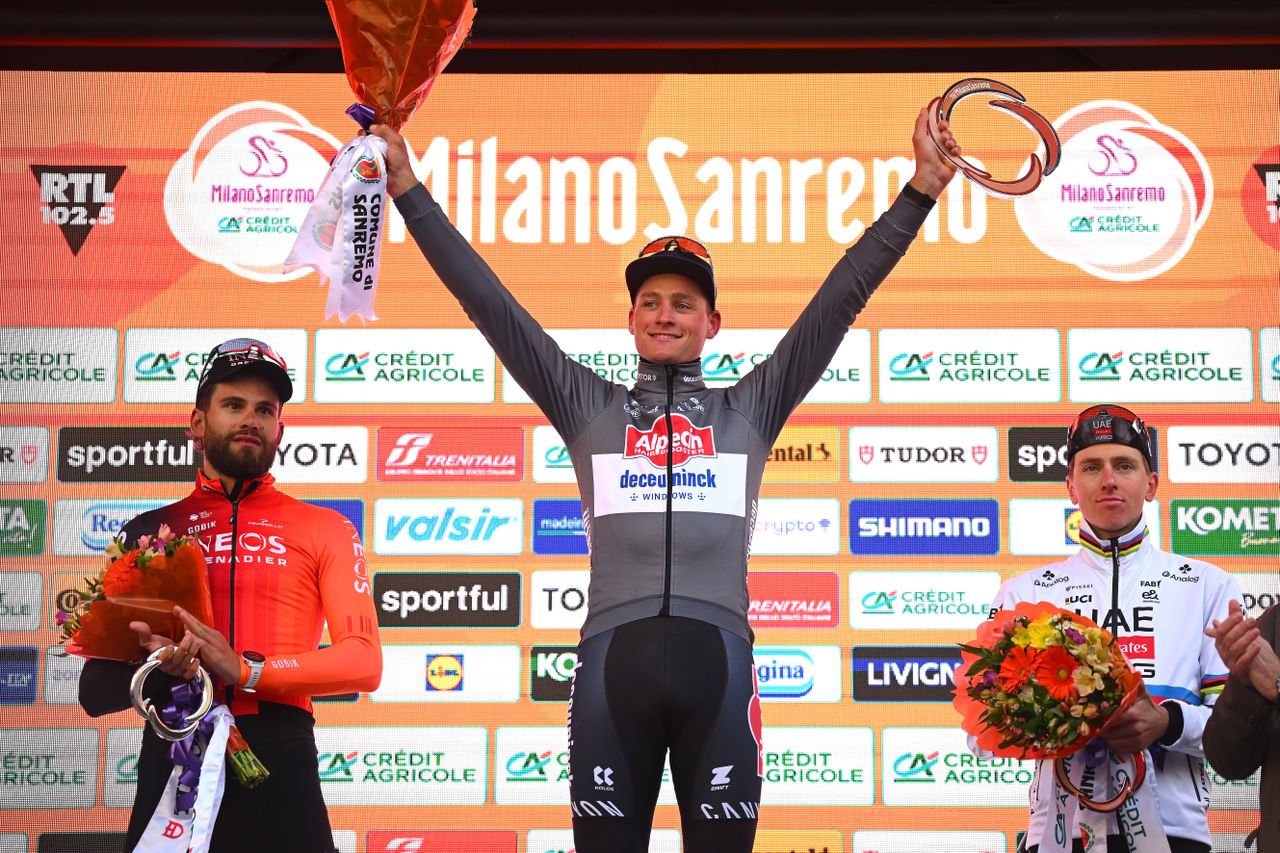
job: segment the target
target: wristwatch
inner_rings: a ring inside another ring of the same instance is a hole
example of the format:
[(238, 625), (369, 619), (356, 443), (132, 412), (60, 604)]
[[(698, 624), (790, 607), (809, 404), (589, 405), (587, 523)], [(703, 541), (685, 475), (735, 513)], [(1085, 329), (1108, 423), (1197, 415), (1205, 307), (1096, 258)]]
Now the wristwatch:
[(1280, 676), (1277, 676), (1275, 684), (1277, 695), (1273, 703), (1276, 706), (1277, 710), (1280, 710)]
[(240, 689), (250, 693), (255, 692), (256, 686), (260, 680), (267, 658), (261, 653), (256, 651), (246, 650), (240, 655), (250, 670), (245, 684), (240, 685)]

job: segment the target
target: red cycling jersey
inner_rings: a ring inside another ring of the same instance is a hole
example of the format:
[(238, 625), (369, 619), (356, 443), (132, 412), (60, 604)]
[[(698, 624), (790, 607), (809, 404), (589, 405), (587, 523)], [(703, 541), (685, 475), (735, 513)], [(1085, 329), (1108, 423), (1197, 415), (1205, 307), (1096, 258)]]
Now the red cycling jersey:
[[(139, 515), (125, 526), (124, 536), (130, 544), (142, 535), (154, 535), (164, 523), (178, 536), (196, 537), (208, 563), (215, 625), (239, 654), (252, 649), (266, 656), (266, 663), (254, 693), (231, 689), (230, 709), (235, 715), (256, 713), (258, 700), (289, 704), (311, 712), (310, 696), (376, 690), (381, 677), (381, 652), (369, 575), (360, 536), (351, 523), (336, 511), (298, 501), (275, 488), (272, 475), (243, 482), (238, 494), (228, 495), (219, 481), (199, 472), (195, 491), (175, 503)], [(326, 622), (332, 645), (318, 649)]]

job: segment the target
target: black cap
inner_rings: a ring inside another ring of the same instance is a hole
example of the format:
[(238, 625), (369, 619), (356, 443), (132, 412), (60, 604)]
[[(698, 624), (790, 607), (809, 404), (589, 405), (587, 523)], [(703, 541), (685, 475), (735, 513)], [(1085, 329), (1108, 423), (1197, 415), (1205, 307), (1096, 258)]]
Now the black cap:
[(266, 343), (252, 338), (235, 338), (217, 345), (209, 353), (198, 384), (197, 397), (208, 387), (229, 380), (246, 371), (259, 374), (275, 388), (282, 404), (291, 399), (293, 388), (284, 359)]
[(1154, 457), (1150, 435), (1142, 419), (1126, 408), (1111, 404), (1091, 406), (1079, 414), (1068, 429), (1067, 460), (1069, 464), (1076, 453), (1087, 447), (1102, 444), (1116, 444), (1130, 447), (1139, 451), (1145, 459), (1150, 470), (1155, 470)]
[(711, 309), (715, 309), (717, 290), (710, 255), (705, 246), (687, 237), (669, 236), (651, 242), (644, 247), (637, 258), (626, 266), (625, 278), (633, 305), (640, 287), (650, 277), (664, 273), (673, 273), (685, 276), (695, 282), (701, 290)]

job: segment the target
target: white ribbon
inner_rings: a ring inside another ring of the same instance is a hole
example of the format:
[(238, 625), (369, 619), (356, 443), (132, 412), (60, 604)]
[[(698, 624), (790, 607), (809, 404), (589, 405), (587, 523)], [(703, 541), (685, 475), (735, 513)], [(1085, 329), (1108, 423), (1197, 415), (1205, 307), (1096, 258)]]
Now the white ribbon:
[(224, 793), (226, 776), (226, 749), (233, 717), (225, 705), (216, 705), (205, 718), (213, 718), (215, 727), (208, 741), (204, 746), (196, 801), (192, 811), (178, 813), (175, 809), (178, 781), (184, 767), (175, 766), (158, 804), (133, 853), (207, 853), (216, 819)]
[(377, 320), (373, 307), (382, 232), (386, 214), (386, 143), (378, 136), (366, 135), (352, 140), (334, 158), (283, 267), (285, 273), (309, 266), (318, 272), (321, 284), (328, 282), (330, 287), (326, 307), (326, 319), (335, 315), (344, 322), (354, 314), (362, 320)]
[[(1085, 853), (1105, 851), (1110, 815), (1085, 808), (1059, 784), (1055, 776), (1052, 761), (1040, 761), (1039, 768), (1041, 784), (1050, 783), (1053, 807), (1038, 842), (1040, 853), (1070, 853), (1073, 840), (1081, 837), (1082, 826)], [(1146, 754), (1147, 772), (1143, 783), (1114, 813), (1119, 833), (1125, 837), (1131, 853), (1167, 853), (1169, 848), (1159, 811), (1157, 788), (1151, 756)], [(1095, 800), (1107, 800), (1122, 789), (1132, 772), (1128, 760), (1107, 752), (1108, 762), (1093, 768), (1087, 768), (1083, 752), (1064, 759), (1071, 783)]]

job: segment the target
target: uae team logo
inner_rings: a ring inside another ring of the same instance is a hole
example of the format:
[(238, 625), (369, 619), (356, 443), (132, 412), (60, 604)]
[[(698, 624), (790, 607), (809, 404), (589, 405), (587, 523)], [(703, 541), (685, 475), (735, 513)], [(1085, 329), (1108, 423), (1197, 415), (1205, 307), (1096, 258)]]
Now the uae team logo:
[(1061, 166), (1044, 180), (1037, 192), (1015, 201), (1015, 213), (1025, 234), (1043, 253), (1103, 280), (1138, 281), (1155, 277), (1174, 267), (1188, 253), (1212, 205), (1213, 181), (1206, 160), (1190, 139), (1136, 106), (1118, 101), (1094, 101), (1072, 108), (1054, 123), (1063, 146)]
[(262, 101), (237, 104), (215, 115), (197, 132), (188, 150), (176, 162), (166, 181), (164, 199), (165, 215), (173, 235), (193, 255), (252, 281), (285, 282), (306, 275), (309, 269), (283, 273), (283, 266), (333, 157), (340, 147), (338, 140), (294, 110), (275, 103)]

